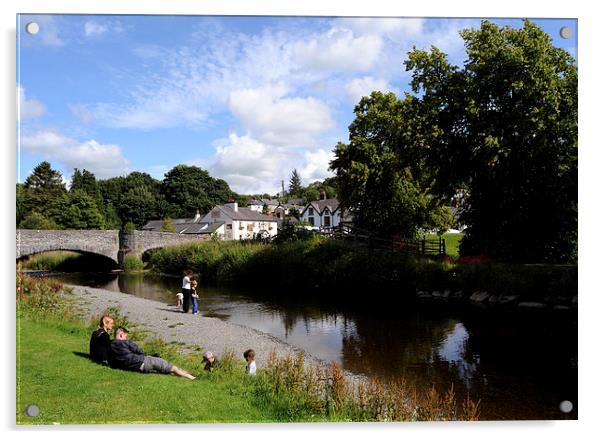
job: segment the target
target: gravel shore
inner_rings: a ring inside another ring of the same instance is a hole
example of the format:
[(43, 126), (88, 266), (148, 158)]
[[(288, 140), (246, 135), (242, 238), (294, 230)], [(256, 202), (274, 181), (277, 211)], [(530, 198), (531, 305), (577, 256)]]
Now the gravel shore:
[[(299, 352), (303, 353), (307, 364), (315, 364), (326, 367), (326, 362), (310, 355), (300, 349), (270, 335), (247, 327), (222, 321), (220, 319), (184, 313), (173, 305), (138, 297), (133, 295), (94, 288), (74, 285), (66, 285), (72, 289), (78, 307), (82, 310), (84, 318), (90, 319), (99, 317), (104, 310), (110, 307), (118, 307), (122, 315), (127, 316), (128, 320), (138, 325), (133, 329), (148, 331), (150, 337), (157, 336), (168, 342), (179, 342), (187, 345), (200, 346), (205, 350), (209, 350), (219, 357), (226, 351), (231, 350), (243, 360), (243, 351), (252, 348), (257, 353), (256, 361), (258, 368), (264, 367), (269, 353), (273, 351), (280, 356), (290, 355), (295, 356)], [(364, 378), (348, 373), (344, 374), (352, 381), (361, 380)]]

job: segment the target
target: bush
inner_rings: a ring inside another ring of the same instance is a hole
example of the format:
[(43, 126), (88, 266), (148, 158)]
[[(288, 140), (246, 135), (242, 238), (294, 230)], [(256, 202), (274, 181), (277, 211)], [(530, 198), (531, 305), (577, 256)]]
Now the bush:
[(130, 255), (126, 255), (123, 263), (123, 267), (126, 272), (139, 271), (143, 270), (144, 268), (144, 264), (142, 260), (137, 256), (132, 254), (128, 254)]

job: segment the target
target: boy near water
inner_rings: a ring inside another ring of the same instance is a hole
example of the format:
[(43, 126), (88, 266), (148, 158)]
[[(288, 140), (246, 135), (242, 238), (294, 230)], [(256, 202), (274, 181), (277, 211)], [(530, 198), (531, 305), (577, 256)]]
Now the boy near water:
[(247, 349), (243, 354), (244, 357), (247, 362), (246, 371), (249, 375), (251, 375), (255, 376), (256, 374), (255, 353), (253, 349)]

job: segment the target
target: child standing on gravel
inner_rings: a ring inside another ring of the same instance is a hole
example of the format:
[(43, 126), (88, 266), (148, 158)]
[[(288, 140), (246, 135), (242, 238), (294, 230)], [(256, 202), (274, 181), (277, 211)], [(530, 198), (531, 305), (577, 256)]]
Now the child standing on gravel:
[(198, 314), (198, 299), (199, 297), (196, 290), (197, 288), (197, 281), (192, 279), (191, 284), (191, 295), (193, 302), (193, 308), (192, 313), (194, 314)]
[(244, 357), (247, 362), (246, 370), (249, 375), (251, 375), (255, 376), (256, 374), (255, 353), (253, 349), (247, 349), (243, 354)]

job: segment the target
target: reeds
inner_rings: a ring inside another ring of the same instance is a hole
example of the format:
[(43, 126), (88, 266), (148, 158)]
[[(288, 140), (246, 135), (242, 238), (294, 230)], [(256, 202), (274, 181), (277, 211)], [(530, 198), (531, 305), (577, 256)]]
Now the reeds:
[(290, 356), (278, 357), (273, 352), (269, 355), (260, 387), (265, 392), (270, 392), (275, 397), (282, 399), (287, 396), (288, 400), (313, 411), (315, 415), (334, 420), (365, 421), (420, 421), (463, 420), (468, 421), (479, 420), (479, 403), (466, 398), (459, 409), (453, 387), (441, 395), (434, 387), (422, 393), (412, 386), (403, 378), (385, 383), (376, 378), (355, 382), (346, 377), (341, 367), (334, 362), (327, 367), (305, 364), (303, 354), (299, 353), (295, 358)]

